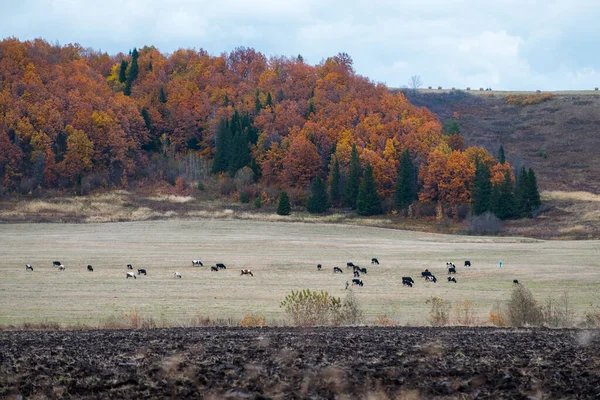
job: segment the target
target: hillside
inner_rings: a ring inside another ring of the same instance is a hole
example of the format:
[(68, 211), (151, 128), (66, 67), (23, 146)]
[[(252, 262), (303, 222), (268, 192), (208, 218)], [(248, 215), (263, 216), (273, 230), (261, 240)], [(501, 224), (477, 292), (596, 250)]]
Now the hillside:
[[(437, 115), (442, 122), (452, 118), (454, 113), (458, 113), (458, 120), (466, 145), (483, 146), (492, 154), (496, 154), (500, 145), (504, 146), (509, 161), (515, 166), (525, 165), (533, 168), (536, 172), (540, 189), (548, 191), (585, 191), (600, 195), (600, 157), (598, 157), (600, 146), (600, 92), (554, 92), (549, 100), (536, 104), (523, 106), (507, 104), (507, 96), (515, 92), (470, 92), (458, 91), (450, 92), (423, 90), (416, 92), (404, 91), (412, 104), (427, 107)], [(522, 92), (516, 94), (529, 95), (532, 93)]]

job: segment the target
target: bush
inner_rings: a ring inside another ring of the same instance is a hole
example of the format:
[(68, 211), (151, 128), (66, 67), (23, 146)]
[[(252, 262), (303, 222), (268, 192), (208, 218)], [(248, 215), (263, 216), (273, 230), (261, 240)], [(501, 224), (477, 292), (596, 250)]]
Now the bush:
[(426, 301), (426, 304), (431, 304), (430, 316), (429, 319), (432, 326), (442, 326), (447, 325), (449, 321), (449, 317), (451, 306), (450, 302), (437, 297), (432, 297)]
[(590, 309), (586, 310), (583, 323), (584, 327), (589, 328), (596, 328), (600, 327), (600, 307), (594, 307), (590, 306)]
[(257, 208), (261, 208), (262, 206), (261, 197), (256, 197), (253, 202), (254, 207)]
[(489, 322), (496, 326), (504, 327), (508, 326), (508, 320), (505, 313), (504, 309), (500, 303), (496, 303), (490, 311), (489, 316)]
[(541, 307), (537, 303), (532, 294), (524, 285), (519, 284), (514, 286), (507, 308), (508, 319), (511, 326), (522, 327), (526, 325), (539, 326), (543, 320), (543, 315)]
[(228, 196), (235, 191), (235, 186), (231, 178), (230, 178), (223, 174), (222, 173), (219, 177), (218, 184), (218, 189), (220, 194), (224, 196)]
[(205, 189), (205, 187), (202, 181), (198, 181), (197, 187), (199, 191), (204, 191)]
[(357, 298), (353, 290), (350, 290), (347, 295), (343, 302), (341, 309), (338, 310), (337, 320), (335, 322), (336, 325), (357, 325), (363, 322), (364, 318), (363, 313)]
[(291, 214), (291, 207), (288, 195), (287, 195), (286, 191), (283, 191), (280, 196), (277, 209), (277, 214), (280, 215), (286, 216)]
[(457, 323), (460, 325), (472, 326), (477, 324), (477, 319), (474, 314), (472, 306), (472, 301), (467, 300), (457, 302), (454, 308)]
[(249, 194), (245, 191), (243, 191), (239, 193), (240, 202), (246, 204), (250, 202), (250, 198)]
[(502, 229), (502, 224), (501, 220), (492, 213), (488, 211), (480, 215), (474, 216), (476, 215), (471, 216), (469, 220), (469, 228), (472, 233), (480, 235), (488, 235), (495, 234), (499, 233)]
[(245, 327), (258, 327), (267, 326), (266, 319), (265, 317), (257, 314), (248, 314), (243, 317), (243, 318), (240, 324), (240, 326)]
[(339, 298), (334, 297), (323, 291), (318, 292), (307, 289), (296, 291), (292, 290), (281, 303), (280, 305), (292, 320), (292, 323), (297, 326), (305, 326), (330, 325), (338, 319), (337, 315), (343, 304)]
[(551, 297), (547, 299), (542, 309), (544, 324), (551, 327), (569, 327), (573, 326), (573, 311), (571, 308), (569, 298), (565, 290), (558, 300), (556, 300)]
[(385, 314), (381, 315), (380, 315), (371, 322), (375, 326), (382, 326), (391, 327), (399, 325), (396, 321), (390, 318)]

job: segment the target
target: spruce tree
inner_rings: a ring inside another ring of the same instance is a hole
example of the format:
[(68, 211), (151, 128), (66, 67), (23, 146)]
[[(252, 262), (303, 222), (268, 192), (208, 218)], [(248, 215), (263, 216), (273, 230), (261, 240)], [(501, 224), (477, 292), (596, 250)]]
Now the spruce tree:
[(529, 168), (528, 175), (528, 195), (530, 203), (532, 207), (532, 211), (540, 207), (541, 205), (541, 201), (539, 191), (537, 184), (537, 180), (534, 172), (532, 168)]
[(340, 182), (341, 176), (339, 167), (339, 163), (336, 157), (331, 171), (329, 185), (329, 197), (332, 205), (337, 206), (339, 205), (341, 195), (340, 192)]
[(349, 169), (344, 194), (344, 204), (349, 207), (356, 209), (357, 205), (357, 199), (360, 185), (360, 181), (362, 174), (362, 169), (357, 149), (355, 143), (352, 147)]
[(136, 48), (132, 52), (132, 61), (128, 72), (124, 90), (124, 94), (128, 97), (131, 93), (131, 86), (134, 80), (137, 78), (139, 70), (138, 63), (139, 54)]
[(286, 191), (282, 191), (278, 202), (277, 213), (279, 215), (290, 215), (291, 213), (291, 207), (288, 195), (287, 195)]
[(378, 195), (371, 165), (368, 163), (365, 168), (364, 175), (359, 190), (357, 201), (357, 214), (366, 216), (382, 214), (381, 201)]
[(307, 201), (306, 206), (308, 212), (322, 214), (326, 212), (329, 208), (328, 197), (325, 185), (321, 178), (317, 177), (313, 183), (312, 188), (312, 194)]
[(403, 209), (409, 206), (413, 201), (417, 199), (417, 186), (415, 170), (409, 151), (405, 150), (401, 155), (397, 179), (395, 186), (395, 204), (398, 209)]
[(493, 205), (492, 210), (497, 217), (503, 220), (514, 217), (516, 213), (515, 210), (516, 207), (513, 192), (513, 186), (510, 174), (511, 173), (507, 170), (504, 175), (504, 180), (498, 185), (494, 185), (492, 200)]
[(128, 63), (126, 60), (122, 60), (120, 65), (119, 76), (119, 82), (121, 83), (125, 83), (127, 79), (127, 71)]
[(146, 127), (150, 132), (151, 128), (151, 120), (148, 112), (146, 108), (143, 108), (141, 112), (141, 115), (144, 121)]
[(528, 188), (528, 177), (527, 170), (523, 167), (518, 175), (515, 190), (516, 215), (524, 217), (530, 216), (531, 208), (527, 194)]
[(285, 96), (283, 91), (284, 90), (280, 89), (277, 94), (276, 100), (278, 104), (279, 103), (284, 100)]
[(490, 179), (490, 170), (487, 164), (477, 161), (476, 166), (475, 175), (471, 192), (472, 210), (474, 215), (480, 215), (487, 211), (490, 211), (491, 207), (492, 185)]
[(506, 160), (503, 145), (501, 145), (499, 149), (498, 156), (498, 162), (502, 164), (504, 164)]
[(215, 153), (213, 160), (212, 173), (217, 173), (229, 170), (230, 153), (232, 138), (231, 131), (227, 121), (228, 120), (222, 119), (219, 124), (216, 134)]
[(159, 101), (164, 104), (165, 103), (167, 102), (167, 97), (163, 87), (161, 87), (159, 93)]
[(260, 93), (258, 89), (256, 89), (255, 94), (255, 113), (257, 116), (260, 112), (262, 108), (261, 102), (259, 97)]
[(270, 92), (267, 93), (266, 104), (264, 105), (268, 106), (271, 106), (272, 108), (272, 97)]

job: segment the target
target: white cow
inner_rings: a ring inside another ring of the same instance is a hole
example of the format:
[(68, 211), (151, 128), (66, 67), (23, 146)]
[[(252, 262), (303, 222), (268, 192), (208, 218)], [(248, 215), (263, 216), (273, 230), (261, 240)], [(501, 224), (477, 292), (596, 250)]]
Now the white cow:
[(136, 279), (136, 277), (134, 273), (132, 272), (126, 272), (126, 278), (130, 278), (131, 277), (135, 279)]
[(59, 265), (58, 270), (60, 271), (64, 271), (65, 269), (64, 265), (60, 264), (62, 265)]
[(180, 272), (174, 272), (174, 277), (179, 278), (181, 278), (182, 277)]

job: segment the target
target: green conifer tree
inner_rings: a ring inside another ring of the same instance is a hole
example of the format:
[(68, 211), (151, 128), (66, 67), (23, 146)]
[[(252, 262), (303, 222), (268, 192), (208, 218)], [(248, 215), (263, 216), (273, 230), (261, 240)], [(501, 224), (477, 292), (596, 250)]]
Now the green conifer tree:
[(382, 214), (381, 201), (378, 195), (371, 165), (368, 163), (365, 168), (365, 169), (362, 181), (360, 185), (357, 201), (357, 214), (365, 216)]
[(530, 203), (532, 207), (532, 211), (540, 207), (541, 205), (541, 201), (538, 187), (537, 183), (537, 179), (534, 172), (532, 168), (529, 168), (528, 175), (528, 195)]
[(362, 174), (362, 169), (357, 149), (355, 143), (352, 147), (349, 169), (347, 176), (347, 180), (344, 193), (344, 204), (349, 207), (356, 209), (357, 205), (357, 199), (360, 185), (360, 181)]
[(328, 197), (325, 185), (321, 178), (317, 177), (314, 181), (312, 187), (312, 195), (308, 199), (306, 205), (308, 212), (313, 213), (322, 214), (326, 212), (329, 208), (329, 204)]
[(490, 170), (487, 164), (478, 162), (477, 160), (475, 174), (471, 191), (472, 210), (474, 215), (480, 215), (487, 211), (491, 210), (492, 185), (490, 179)]
[(409, 206), (413, 201), (417, 199), (417, 184), (415, 170), (409, 151), (405, 150), (402, 154), (400, 160), (394, 196), (395, 204), (398, 209), (403, 209)]
[(167, 97), (163, 87), (161, 87), (159, 93), (159, 99), (160, 103), (164, 103), (163, 104), (167, 102)]
[(329, 196), (332, 206), (339, 206), (340, 200), (341, 200), (340, 185), (341, 176), (340, 172), (339, 163), (336, 156), (330, 175), (329, 182)]
[(503, 182), (498, 185), (494, 185), (492, 204), (493, 204), (492, 211), (497, 217), (503, 220), (514, 217), (516, 214), (515, 208), (516, 208), (512, 182), (509, 170), (505, 171)]
[(259, 97), (260, 93), (258, 89), (256, 89), (255, 94), (255, 113), (257, 116), (260, 112), (262, 108), (261, 102)]
[(267, 93), (266, 104), (264, 105), (269, 106), (271, 106), (271, 108), (273, 104), (272, 103), (272, 97), (270, 92)]
[(291, 213), (291, 207), (289, 197), (286, 191), (282, 191), (278, 202), (277, 213), (279, 215), (290, 215)]
[(219, 124), (216, 134), (215, 153), (212, 166), (212, 173), (217, 173), (229, 170), (230, 153), (232, 138), (231, 130), (227, 121), (228, 120), (222, 119)]
[(501, 145), (499, 149), (498, 156), (498, 162), (502, 164), (504, 164), (506, 160), (503, 145)]
[(125, 84), (124, 93), (127, 97), (131, 95), (131, 86), (133, 82), (134, 82), (138, 75), (139, 71), (138, 63), (139, 53), (135, 47), (131, 54), (132, 56), (132, 61), (127, 74), (127, 78)]
[(119, 82), (121, 83), (125, 83), (127, 79), (127, 71), (128, 63), (126, 60), (122, 60), (120, 65), (119, 76)]

